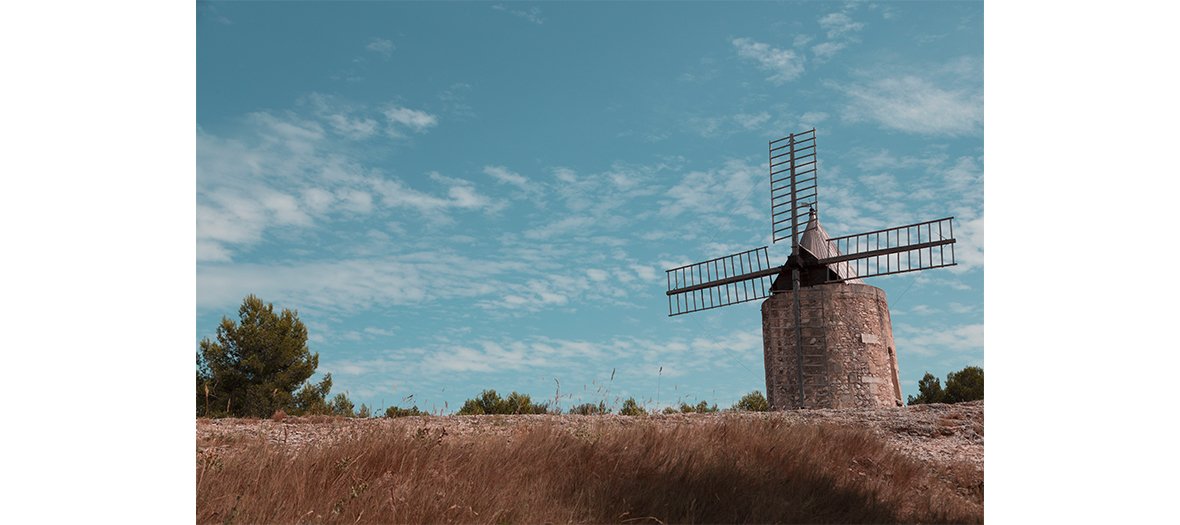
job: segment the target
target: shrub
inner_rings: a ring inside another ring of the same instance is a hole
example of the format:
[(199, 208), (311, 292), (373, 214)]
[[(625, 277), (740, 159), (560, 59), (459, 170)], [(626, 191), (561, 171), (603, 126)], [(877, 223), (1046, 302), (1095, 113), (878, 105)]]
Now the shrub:
[[(706, 401), (701, 401), (700, 403), (694, 406), (682, 402), (678, 410), (683, 413), (710, 413), (717, 412), (718, 408), (715, 404), (710, 407)], [(668, 413), (666, 409), (664, 413)]]
[(387, 408), (384, 417), (391, 418), (414, 416), (419, 416), (423, 414), (416, 405), (409, 409), (405, 409), (396, 407), (391, 407)]
[(598, 404), (586, 403), (569, 409), (569, 414), (589, 415), (604, 414), (608, 414), (612, 412), (605, 405), (604, 401), (600, 401)]
[(769, 411), (769, 406), (767, 400), (760, 391), (756, 390), (749, 394), (745, 395), (736, 403), (732, 406), (731, 410), (736, 411)]
[(633, 397), (630, 397), (624, 401), (622, 406), (619, 411), (619, 415), (634, 416), (639, 416), (647, 414), (642, 408), (640, 408)]
[(354, 409), (354, 405), (347, 397), (344, 393), (338, 393), (333, 399), (330, 407), (330, 411), (332, 415), (347, 417), (351, 418), (356, 416)]
[(504, 400), (493, 390), (483, 390), (478, 398), (466, 400), (457, 415), (508, 414), (542, 414), (549, 413), (548, 403), (536, 404), (532, 403), (530, 396), (513, 392)]
[(361, 418), (368, 418), (372, 417), (371, 409), (364, 404), (362, 404), (359, 410), (358, 409), (356, 417)]

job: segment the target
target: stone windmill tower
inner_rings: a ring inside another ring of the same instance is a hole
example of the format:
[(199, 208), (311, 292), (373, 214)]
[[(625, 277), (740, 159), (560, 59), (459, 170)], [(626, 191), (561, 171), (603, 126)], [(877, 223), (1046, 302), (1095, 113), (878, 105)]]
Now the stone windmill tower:
[(831, 238), (818, 220), (815, 129), (769, 142), (773, 242), (791, 240), (792, 251), (783, 265), (772, 266), (765, 247), (681, 267), (667, 271), (670, 316), (762, 299), (763, 340), (768, 400), (772, 409), (799, 408), (835, 408), (899, 406), (902, 402), (897, 360), (886, 296), (882, 289), (865, 284), (860, 278), (909, 272), (955, 265), (952, 217), (835, 238)]

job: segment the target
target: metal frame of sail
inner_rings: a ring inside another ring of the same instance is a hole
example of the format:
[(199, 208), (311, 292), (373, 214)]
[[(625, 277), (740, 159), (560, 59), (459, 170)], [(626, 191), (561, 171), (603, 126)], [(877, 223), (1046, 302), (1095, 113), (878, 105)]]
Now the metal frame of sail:
[[(769, 163), (771, 190), (772, 242), (776, 243), (781, 240), (792, 238), (792, 247), (797, 246), (797, 238), (802, 226), (806, 227), (806, 221), (799, 222), (799, 218), (808, 212), (807, 208), (818, 207), (815, 129), (795, 134), (769, 142)], [(780, 236), (779, 232), (791, 230), (791, 236)], [(789, 226), (780, 228), (779, 224), (790, 222)], [(776, 200), (788, 198), (791, 200), (776, 203)], [(785, 181), (789, 184), (776, 187), (776, 185)], [(774, 178), (785, 173), (789, 174), (778, 179)], [(783, 210), (777, 209), (789, 205), (789, 209)], [(780, 219), (784, 214), (790, 217)], [(777, 167), (784, 166), (776, 172)], [(776, 146), (783, 141), (788, 142)]]
[[(688, 265), (666, 271), (668, 282), (669, 316), (695, 312), (764, 298), (770, 296), (770, 283), (765, 281), (780, 272), (782, 267), (770, 267), (766, 246), (698, 263)], [(733, 286), (740, 283), (741, 287)]]
[[(819, 260), (819, 264), (847, 263), (853, 266), (854, 275), (844, 279), (836, 279), (828, 282), (839, 282), (844, 280), (902, 273), (957, 265), (954, 254), (953, 216), (935, 220), (828, 239), (843, 255)], [(914, 257), (915, 253), (918, 259), (915, 264)], [(946, 255), (949, 249), (949, 263)], [(900, 258), (902, 254), (906, 255), (905, 259)], [(881, 247), (883, 238), (885, 247)]]

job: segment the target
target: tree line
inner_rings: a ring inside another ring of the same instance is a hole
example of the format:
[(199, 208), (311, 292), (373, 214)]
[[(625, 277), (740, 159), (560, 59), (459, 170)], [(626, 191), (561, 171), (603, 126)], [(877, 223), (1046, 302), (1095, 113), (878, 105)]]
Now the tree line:
[[(311, 352), (307, 345), (307, 329), (294, 312), (286, 308), (276, 314), (273, 306), (252, 294), (246, 297), (238, 311), (238, 322), (223, 316), (214, 340), (205, 337), (199, 344), (196, 375), (196, 413), (198, 417), (268, 417), (279, 412), (291, 415), (330, 415), (367, 418), (378, 416), (364, 403), (358, 409), (344, 392), (329, 398), (332, 385), (331, 373), (326, 374), (317, 384), (308, 381), (318, 367), (319, 354)], [(969, 367), (948, 375), (945, 390), (933, 375), (927, 373), (919, 383), (919, 396), (909, 396), (908, 404), (951, 403), (983, 399), (983, 372), (979, 367)], [(475, 398), (466, 400), (457, 415), (504, 414), (559, 414), (563, 411), (547, 402), (534, 402), (529, 395), (513, 392), (503, 399), (495, 390), (484, 390)], [(769, 406), (761, 391), (754, 390), (724, 411), (767, 411)], [(664, 408), (661, 413), (710, 413), (719, 411), (718, 405), (702, 401), (695, 405), (684, 403)], [(600, 401), (571, 407), (567, 413), (589, 415), (614, 413), (614, 408)], [(641, 406), (632, 396), (618, 408), (618, 414), (635, 416), (658, 412)], [(385, 410), (383, 417), (417, 416), (427, 414), (414, 406), (410, 408), (391, 407)]]

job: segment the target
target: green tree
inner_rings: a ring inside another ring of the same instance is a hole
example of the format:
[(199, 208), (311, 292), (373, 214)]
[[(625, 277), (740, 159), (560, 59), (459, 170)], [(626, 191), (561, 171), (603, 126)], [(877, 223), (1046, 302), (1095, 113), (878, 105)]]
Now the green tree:
[[(695, 406), (682, 402), (679, 408), (679, 412), (684, 413), (708, 413), (717, 412), (718, 408), (715, 404), (710, 407), (706, 401), (702, 401)], [(665, 413), (673, 413), (666, 410), (665, 408)]]
[(606, 406), (604, 401), (601, 401), (597, 404), (587, 403), (571, 408), (568, 413), (571, 414), (589, 415), (602, 414), (609, 414), (610, 410)]
[(769, 411), (768, 401), (758, 389), (749, 394), (745, 395), (736, 403), (732, 406), (731, 410), (738, 411)]
[(331, 408), (327, 400), (332, 384), (331, 374), (329, 373), (317, 384), (306, 383), (294, 396), (292, 409), (288, 411), (293, 415), (298, 416), (312, 414), (324, 415), (331, 413)]
[(918, 384), (919, 396), (908, 396), (907, 405), (935, 403), (956, 403), (984, 399), (983, 385), (984, 381), (982, 368), (969, 366), (960, 371), (951, 373), (947, 375), (945, 390), (943, 389), (939, 379), (927, 372)]
[(919, 395), (917, 396), (910, 395), (907, 399), (907, 405), (938, 403), (944, 402), (945, 393), (943, 392), (940, 381), (937, 377), (927, 372), (918, 383)]
[(413, 416), (419, 416), (423, 414), (416, 405), (409, 409), (404, 409), (396, 407), (390, 407), (386, 409), (385, 417), (390, 418)]
[(347, 417), (351, 418), (356, 416), (353, 402), (347, 398), (346, 394), (342, 393), (338, 393), (333, 399), (330, 407), (330, 411), (332, 415)]
[[(307, 331), (295, 312), (285, 309), (276, 314), (272, 305), (251, 294), (246, 297), (239, 310), (239, 323), (224, 317), (217, 330), (215, 342), (206, 337), (200, 343), (197, 355), (197, 414), (266, 417), (278, 410), (292, 405), (296, 397), (295, 392), (318, 368), (318, 353), (312, 354), (306, 345)], [(304, 386), (308, 393), (317, 393), (325, 386), (330, 389), (330, 376), (326, 376), (320, 387)]]
[(639, 407), (637, 403), (633, 397), (630, 397), (624, 401), (619, 411), (619, 415), (634, 416), (639, 416), (647, 414), (643, 409)]
[(946, 383), (945, 396), (945, 403), (955, 403), (984, 399), (984, 380), (982, 367), (967, 366), (962, 370), (948, 375)]
[(457, 415), (506, 414), (543, 414), (548, 413), (548, 403), (536, 404), (532, 403), (530, 396), (513, 391), (506, 400), (502, 398), (493, 390), (483, 390), (478, 398), (466, 400)]

